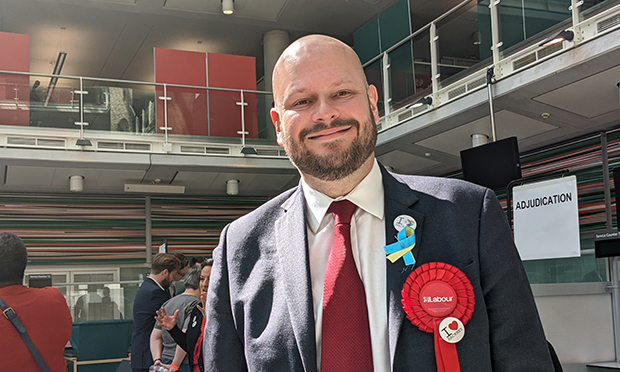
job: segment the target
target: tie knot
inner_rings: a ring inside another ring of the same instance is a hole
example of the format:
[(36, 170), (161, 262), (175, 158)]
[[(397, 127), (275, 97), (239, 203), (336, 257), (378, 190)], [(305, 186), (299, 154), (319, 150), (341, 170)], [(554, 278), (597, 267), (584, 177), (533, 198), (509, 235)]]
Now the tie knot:
[(334, 217), (335, 225), (342, 224), (350, 224), (351, 219), (357, 207), (355, 204), (347, 200), (340, 200), (342, 201), (332, 202), (332, 203), (327, 211), (332, 213)]

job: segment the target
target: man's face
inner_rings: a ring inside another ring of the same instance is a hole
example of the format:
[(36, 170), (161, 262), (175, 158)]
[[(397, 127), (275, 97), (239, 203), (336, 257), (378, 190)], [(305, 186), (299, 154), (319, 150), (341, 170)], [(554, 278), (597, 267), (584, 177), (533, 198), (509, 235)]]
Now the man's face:
[(179, 270), (174, 270), (172, 273), (172, 280), (174, 281), (178, 281), (182, 280), (189, 267), (187, 266)]
[(278, 105), (272, 112), (272, 116), (278, 137), (278, 143), (284, 147), (291, 160), (301, 172), (326, 181), (332, 181), (344, 178), (357, 169), (373, 154), (376, 142), (376, 122), (378, 118), (376, 102), (376, 90), (373, 86), (367, 87), (364, 75), (354, 57), (336, 48), (319, 48), (290, 60), (274, 78), (274, 91)]

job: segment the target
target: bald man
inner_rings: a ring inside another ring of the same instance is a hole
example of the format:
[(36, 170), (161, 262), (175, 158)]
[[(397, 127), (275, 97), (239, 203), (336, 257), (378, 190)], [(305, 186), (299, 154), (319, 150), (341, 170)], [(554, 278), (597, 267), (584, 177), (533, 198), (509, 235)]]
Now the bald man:
[[(358, 57), (348, 45), (327, 36), (313, 35), (298, 39), (285, 50), (275, 66), (273, 77), (275, 107), (270, 111), (279, 142), (301, 174), (300, 184), (224, 228), (216, 251), (207, 304), (207, 320), (204, 338), (204, 358), (206, 371), (447, 371), (479, 372), (496, 371), (554, 371), (529, 284), (500, 205), (491, 190), (457, 180), (391, 174), (375, 160), (378, 114), (376, 88), (367, 82)], [(353, 274), (345, 280), (358, 283), (345, 302), (344, 315), (334, 321), (334, 293), (332, 289), (334, 265), (331, 254), (342, 239), (347, 241)], [(350, 238), (342, 238), (341, 228), (334, 229), (335, 206), (352, 203), (354, 210), (350, 223)], [(429, 296), (411, 297), (425, 305), (414, 308), (403, 305), (403, 290), (409, 281), (421, 281)], [(463, 280), (458, 283), (441, 281), (443, 271), (435, 270), (433, 280), (419, 272), (439, 263)], [(439, 323), (447, 319), (463, 337), (456, 345), (441, 337)], [(437, 319), (436, 325), (425, 329), (405, 315), (412, 309), (416, 319)], [(410, 247), (400, 257), (385, 259), (393, 244)], [(355, 318), (355, 331), (339, 329)], [(334, 334), (341, 336), (334, 351)], [(352, 316), (360, 307), (364, 314)], [(441, 297), (442, 291), (453, 295)]]

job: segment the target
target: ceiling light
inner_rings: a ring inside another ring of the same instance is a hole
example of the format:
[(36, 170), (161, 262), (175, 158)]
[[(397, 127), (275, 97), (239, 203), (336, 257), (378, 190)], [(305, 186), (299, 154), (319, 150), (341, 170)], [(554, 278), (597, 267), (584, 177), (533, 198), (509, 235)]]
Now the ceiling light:
[(131, 193), (149, 193), (153, 194), (157, 193), (166, 194), (185, 194), (185, 186), (175, 185), (148, 184), (124, 184), (124, 191)]
[(475, 147), (488, 143), (490, 137), (485, 134), (479, 133), (474, 133), (470, 135), (470, 136), (472, 140), (472, 147)]
[(222, 11), (225, 15), (229, 15), (233, 14), (234, 10), (234, 0), (221, 0), (222, 6)]
[(541, 46), (548, 46), (566, 41), (572, 41), (574, 37), (574, 32), (571, 30), (566, 30), (562, 31), (556, 35), (547, 39), (538, 45)]
[(70, 191), (73, 192), (82, 192), (83, 190), (83, 183), (84, 177), (81, 175), (73, 175), (69, 177), (70, 183)]
[(481, 38), (481, 33), (480, 31), (476, 31), (471, 34), (471, 37), (473, 45), (480, 45), (482, 37)]
[(227, 180), (226, 185), (227, 194), (233, 196), (237, 195), (238, 193), (238, 188), (239, 180), (233, 179), (229, 179), (231, 180)]
[[(52, 74), (55, 75), (60, 75), (62, 69), (64, 65), (67, 53), (61, 50), (58, 55)], [(53, 76), (50, 80), (47, 90), (45, 99), (44, 106), (47, 106), (51, 97), (51, 95), (55, 87), (59, 77)]]
[(408, 108), (416, 108), (420, 107), (424, 105), (431, 105), (433, 101), (431, 97), (429, 95), (428, 97), (424, 97), (418, 100), (412, 104), (407, 107)]

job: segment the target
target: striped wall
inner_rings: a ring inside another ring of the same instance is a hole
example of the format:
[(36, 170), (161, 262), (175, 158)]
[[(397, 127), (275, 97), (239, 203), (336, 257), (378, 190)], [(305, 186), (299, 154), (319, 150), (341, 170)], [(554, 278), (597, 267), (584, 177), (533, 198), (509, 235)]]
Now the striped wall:
[[(144, 263), (146, 259), (146, 206), (144, 197), (114, 197), (71, 195), (65, 196), (52, 196), (8, 195), (0, 195), (0, 230), (13, 232), (22, 237), (28, 248), (30, 264), (91, 264)], [(265, 199), (250, 198), (163, 198), (151, 197), (152, 242), (155, 253), (164, 239), (168, 240), (170, 249), (192, 256), (210, 256), (218, 241), (220, 231), (226, 224), (264, 203)]]

